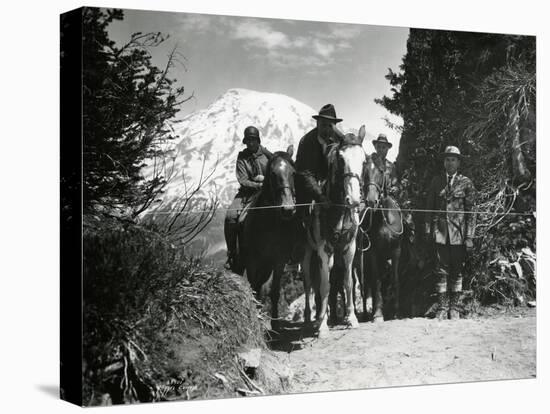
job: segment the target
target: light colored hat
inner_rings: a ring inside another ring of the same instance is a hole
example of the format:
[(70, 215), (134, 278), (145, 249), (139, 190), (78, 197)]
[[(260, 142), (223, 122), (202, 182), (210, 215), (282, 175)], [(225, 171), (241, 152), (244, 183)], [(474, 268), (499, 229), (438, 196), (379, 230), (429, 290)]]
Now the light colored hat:
[(393, 145), (393, 144), (389, 142), (386, 135), (382, 133), (378, 135), (377, 139), (372, 141), (373, 145), (380, 144), (382, 144), (388, 146), (390, 149)]
[(462, 154), (461, 154), (459, 149), (455, 146), (447, 146), (442, 154), (441, 153), (442, 157), (453, 156), (458, 158), (462, 158)]

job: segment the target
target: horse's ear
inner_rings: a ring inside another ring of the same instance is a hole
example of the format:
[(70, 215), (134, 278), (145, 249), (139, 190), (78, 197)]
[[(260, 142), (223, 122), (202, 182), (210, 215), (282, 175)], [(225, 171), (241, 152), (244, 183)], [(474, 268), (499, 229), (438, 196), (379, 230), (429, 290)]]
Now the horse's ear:
[(291, 158), (293, 157), (294, 153), (294, 145), (292, 144), (288, 146), (286, 151)]
[(345, 137), (344, 133), (337, 128), (337, 127), (333, 125), (333, 127), (334, 137), (339, 141), (337, 142), (341, 143), (344, 141)]
[(366, 132), (365, 125), (362, 125), (359, 130), (358, 137), (361, 144), (362, 144), (363, 141), (366, 134)]

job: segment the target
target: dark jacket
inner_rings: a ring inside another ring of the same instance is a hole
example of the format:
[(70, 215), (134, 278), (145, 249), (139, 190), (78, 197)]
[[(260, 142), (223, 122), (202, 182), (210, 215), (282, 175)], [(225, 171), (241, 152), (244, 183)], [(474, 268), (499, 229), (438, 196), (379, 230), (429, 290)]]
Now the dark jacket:
[(442, 213), (427, 213), (426, 226), (429, 226), (428, 230), (434, 235), (436, 244), (446, 244), (447, 236), (451, 245), (463, 245), (466, 239), (472, 239), (474, 235), (475, 225), (475, 214), (451, 213), (448, 211), (473, 211), (474, 195), (475, 189), (471, 180), (465, 176), (457, 173), (450, 189), (447, 189), (447, 178), (445, 173), (434, 177), (431, 184), (428, 192), (427, 209), (446, 211)]
[(322, 202), (323, 194), (319, 181), (326, 180), (328, 173), (328, 162), (321, 144), (318, 140), (318, 135), (317, 128), (315, 128), (302, 137), (299, 144), (296, 159), (296, 177), (295, 179), (297, 203), (308, 203), (313, 200)]
[(252, 153), (247, 149), (239, 152), (236, 164), (236, 174), (240, 187), (236, 197), (249, 197), (253, 195), (262, 188), (262, 183), (260, 182), (253, 181), (253, 178), (259, 175), (264, 175), (265, 177), (268, 162), (272, 157), (272, 153), (262, 146), (261, 145), (256, 153)]
[(398, 193), (397, 180), (394, 163), (386, 159), (384, 162), (376, 152), (371, 155), (371, 157), (374, 163), (380, 171), (384, 173), (384, 187), (382, 190), (386, 195), (390, 195), (395, 197)]

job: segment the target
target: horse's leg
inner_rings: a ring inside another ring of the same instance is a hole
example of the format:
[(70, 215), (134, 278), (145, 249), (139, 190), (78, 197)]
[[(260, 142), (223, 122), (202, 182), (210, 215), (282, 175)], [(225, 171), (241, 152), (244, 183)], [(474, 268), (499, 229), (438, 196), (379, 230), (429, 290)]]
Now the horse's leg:
[(329, 303), (329, 310), (330, 322), (332, 325), (336, 325), (338, 320), (337, 309), (337, 302), (338, 294), (340, 290), (340, 285), (339, 280), (340, 274), (338, 273), (340, 269), (336, 264), (331, 270), (329, 280), (330, 284)]
[(354, 238), (350, 244), (349, 244), (347, 249), (343, 254), (343, 260), (344, 268), (343, 281), (345, 297), (345, 322), (352, 328), (359, 327), (357, 318), (355, 314), (354, 287), (352, 269), (356, 245)]
[(365, 305), (367, 314), (373, 314), (374, 310), (373, 304), (372, 285), (373, 287), (372, 270), (372, 266), (370, 262), (370, 258), (371, 252), (367, 251), (362, 253), (363, 257), (362, 262), (363, 298)]
[[(363, 243), (359, 241), (356, 243), (360, 244), (356, 247), (356, 252), (354, 258), (353, 272), (354, 282), (354, 295), (356, 289), (355, 285), (358, 281), (359, 285), (359, 289), (361, 297), (362, 305), (362, 309), (363, 315), (366, 315), (367, 310), (366, 301), (366, 296), (364, 274), (364, 263), (363, 252), (361, 251)], [(354, 305), (356, 301), (354, 296)]]
[(401, 248), (400, 243), (397, 247), (392, 250), (392, 271), (394, 288), (395, 302), (394, 301), (395, 306), (395, 310), (394, 314), (396, 319), (400, 316), (399, 303), (400, 294), (399, 277), (399, 262), (401, 254)]
[(278, 306), (280, 295), (280, 283), (284, 270), (284, 263), (278, 262), (274, 267), (273, 272), (273, 276), (271, 289), (270, 296), (272, 309), (271, 310), (272, 322), (271, 320), (272, 329), (276, 331), (279, 327), (279, 320)]
[(246, 273), (246, 277), (253, 291), (256, 298), (259, 298), (261, 285), (260, 284), (259, 289), (257, 285), (258, 278), (259, 280), (258, 273), (258, 265), (257, 260), (251, 257), (247, 257), (245, 261), (245, 265), (244, 270)]
[(319, 317), (319, 326), (318, 331), (319, 338), (326, 336), (329, 331), (327, 321), (328, 298), (330, 287), (329, 279), (330, 271), (333, 265), (333, 260), (334, 256), (332, 252), (327, 252), (325, 248), (325, 244), (324, 242), (318, 251), (319, 255), (319, 264), (318, 268), (319, 272), (319, 284), (320, 308), (318, 313)]
[(311, 270), (312, 250), (310, 246), (306, 245), (305, 251), (302, 264), (302, 268), (304, 288), (305, 303), (304, 316), (304, 320), (305, 324), (310, 324), (311, 322), (310, 293), (311, 295)]
[(383, 304), (382, 283), (380, 271), (376, 254), (376, 252), (371, 252), (370, 257), (371, 264), (370, 268), (372, 281), (373, 297), (373, 313), (374, 311), (373, 320), (375, 322), (381, 322), (384, 320), (383, 313)]

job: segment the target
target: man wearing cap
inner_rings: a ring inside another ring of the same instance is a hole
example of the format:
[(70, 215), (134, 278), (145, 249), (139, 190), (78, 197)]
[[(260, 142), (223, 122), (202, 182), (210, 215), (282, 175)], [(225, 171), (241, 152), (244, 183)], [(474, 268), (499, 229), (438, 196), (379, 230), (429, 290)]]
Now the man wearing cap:
[(472, 250), (475, 225), (475, 216), (470, 213), (473, 209), (474, 195), (475, 190), (471, 180), (458, 172), (462, 155), (456, 146), (447, 146), (443, 155), (445, 172), (433, 178), (428, 193), (426, 210), (437, 210), (442, 212), (427, 212), (427, 219), (425, 225), (425, 231), (429, 238), (435, 241), (437, 257), (437, 264), (436, 271), (439, 277), (437, 285), (437, 301), (435, 308), (434, 316), (439, 319), (459, 319), (460, 299), (462, 288), (462, 273), (466, 256), (466, 250)]
[(338, 136), (335, 132), (335, 124), (343, 120), (336, 116), (335, 107), (331, 104), (327, 104), (321, 108), (318, 115), (312, 115), (317, 122), (317, 126), (300, 139), (296, 157), (296, 189), (297, 203), (309, 203), (313, 200), (320, 203), (327, 202), (326, 198), (319, 183), (327, 178), (328, 172), (328, 163), (326, 155), (329, 147), (336, 142)]
[(371, 156), (374, 163), (380, 171), (384, 173), (384, 179), (382, 191), (385, 196), (396, 196), (398, 191), (397, 182), (397, 178), (394, 164), (390, 161), (386, 159), (387, 154), (392, 145), (388, 140), (385, 134), (379, 134), (377, 139), (372, 141), (376, 151)]
[(226, 269), (231, 269), (235, 259), (238, 229), (239, 217), (243, 209), (250, 204), (255, 201), (261, 189), (268, 162), (272, 157), (272, 153), (262, 146), (258, 129), (253, 126), (248, 126), (244, 131), (244, 136), (242, 143), (246, 145), (246, 149), (238, 153), (236, 164), (236, 176), (240, 187), (233, 201), (227, 211), (224, 223), (224, 232), (227, 248), (227, 261), (225, 265)]

